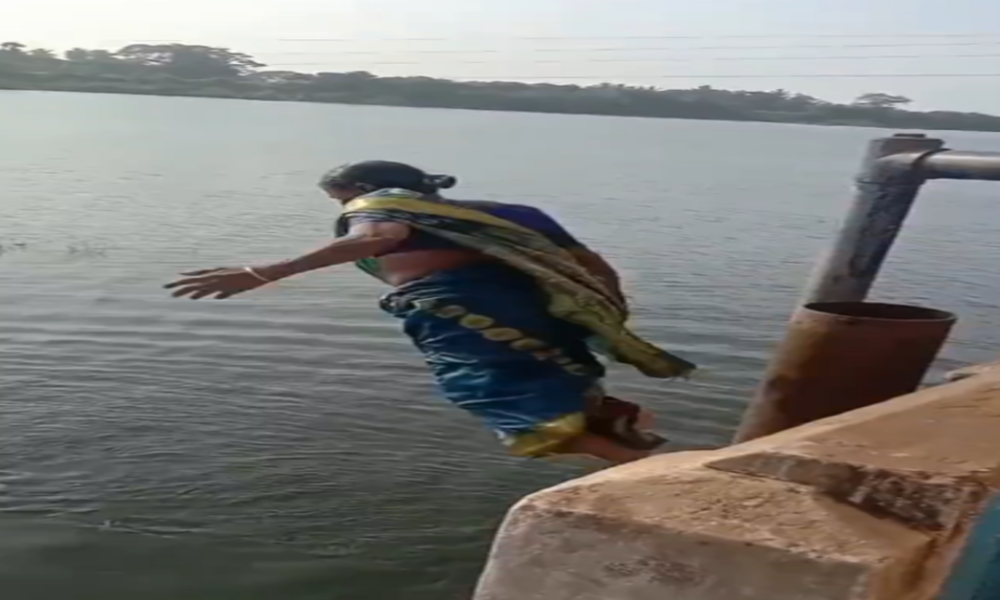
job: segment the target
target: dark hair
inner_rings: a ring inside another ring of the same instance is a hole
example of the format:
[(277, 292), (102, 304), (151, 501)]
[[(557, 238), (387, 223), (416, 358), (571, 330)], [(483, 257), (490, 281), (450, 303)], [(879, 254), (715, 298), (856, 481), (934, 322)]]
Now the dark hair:
[(456, 186), (457, 178), (447, 175), (433, 175), (407, 164), (388, 161), (373, 160), (347, 164), (337, 167), (325, 173), (318, 184), (326, 193), (339, 188), (354, 188), (367, 192), (390, 188), (401, 188), (424, 194), (429, 194)]

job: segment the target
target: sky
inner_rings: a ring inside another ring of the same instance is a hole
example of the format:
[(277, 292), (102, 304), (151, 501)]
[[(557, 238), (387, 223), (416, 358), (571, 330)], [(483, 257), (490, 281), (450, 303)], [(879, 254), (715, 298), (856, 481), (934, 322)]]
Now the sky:
[(27, 0), (0, 0), (0, 41), (16, 41), (60, 51), (76, 46), (115, 49), (131, 42), (174, 42), (223, 46), (250, 54), (274, 68), (313, 71), (367, 70), (380, 75), (423, 75), (461, 79), (545, 81), (586, 84), (606, 81), (673, 88), (707, 85), (729, 89), (787, 89), (842, 103), (866, 92), (887, 92), (912, 97), (915, 109), (976, 111), (1000, 114), (1000, 0), (954, 0), (922, 3), (905, 0), (171, 0)]

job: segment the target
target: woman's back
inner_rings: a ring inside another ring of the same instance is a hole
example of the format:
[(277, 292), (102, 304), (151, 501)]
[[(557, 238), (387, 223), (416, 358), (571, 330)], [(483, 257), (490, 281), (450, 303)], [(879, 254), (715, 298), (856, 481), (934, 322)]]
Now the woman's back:
[[(454, 269), (472, 264), (494, 260), (477, 251), (466, 248), (457, 243), (434, 234), (414, 228), (407, 239), (395, 248), (379, 257), (380, 276), (394, 287), (429, 275), (438, 271)], [(571, 247), (580, 244), (557, 221), (539, 209), (530, 206), (489, 201), (435, 199), (434, 201), (450, 205), (484, 212), (534, 230), (544, 235), (560, 246)]]

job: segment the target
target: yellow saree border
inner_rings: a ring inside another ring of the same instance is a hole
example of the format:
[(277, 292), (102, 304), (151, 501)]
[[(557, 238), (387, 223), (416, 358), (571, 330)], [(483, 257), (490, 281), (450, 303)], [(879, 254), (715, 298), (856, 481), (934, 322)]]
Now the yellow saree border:
[(587, 327), (596, 335), (595, 349), (618, 362), (631, 365), (647, 376), (661, 378), (685, 377), (695, 370), (696, 366), (659, 348), (635, 334), (627, 327), (628, 311), (601, 281), (580, 265), (569, 251), (556, 245), (534, 230), (478, 210), (422, 199), (416, 194), (403, 190), (385, 190), (372, 195), (359, 197), (346, 204), (344, 214), (366, 211), (382, 212), (390, 216), (394, 212), (476, 223), (495, 230), (505, 230), (508, 234), (495, 233), (494, 239), (488, 234), (477, 235), (400, 218), (402, 222), (452, 240), (462, 245), (482, 251), (534, 277), (550, 297), (549, 311), (555, 317)]

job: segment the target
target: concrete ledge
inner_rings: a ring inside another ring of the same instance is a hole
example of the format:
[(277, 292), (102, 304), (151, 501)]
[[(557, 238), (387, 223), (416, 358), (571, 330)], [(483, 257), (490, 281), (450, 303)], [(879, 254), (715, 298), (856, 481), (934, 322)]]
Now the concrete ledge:
[(948, 533), (1000, 483), (1000, 376), (982, 377), (945, 386), (933, 387), (886, 403), (825, 420), (787, 432), (717, 452), (712, 468), (809, 485), (836, 499), (855, 506), (874, 515), (892, 517), (913, 528)]
[(954, 370), (945, 375), (945, 381), (957, 381), (971, 377), (980, 375), (995, 374), (1000, 374), (1000, 360), (988, 363), (984, 363), (970, 366)]
[(499, 533), (476, 595), (476, 600), (928, 600), (934, 596), (968, 524), (1000, 484), (1000, 377), (984, 376), (929, 389), (886, 403), (728, 449), (661, 456), (591, 475), (529, 496), (512, 509)]

